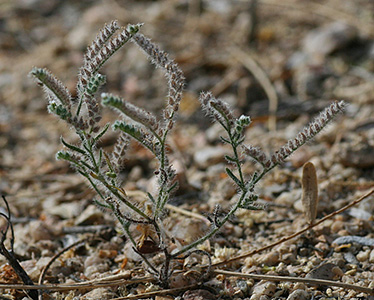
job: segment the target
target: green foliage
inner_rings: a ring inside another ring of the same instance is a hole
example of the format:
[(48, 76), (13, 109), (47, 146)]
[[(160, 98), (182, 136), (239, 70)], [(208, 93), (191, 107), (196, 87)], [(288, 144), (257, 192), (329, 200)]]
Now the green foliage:
[[(200, 99), (202, 107), (212, 119), (222, 125), (226, 133), (221, 139), (225, 143), (231, 146), (231, 154), (224, 156), (232, 168), (226, 168), (226, 173), (237, 187), (239, 196), (237, 201), (223, 217), (218, 217), (219, 207), (215, 209), (212, 220), (212, 228), (205, 235), (171, 253), (169, 235), (164, 231), (163, 219), (166, 214), (165, 205), (178, 187), (178, 182), (166, 150), (167, 137), (173, 127), (181, 99), (184, 85), (184, 77), (182, 72), (174, 61), (168, 58), (168, 54), (160, 49), (147, 38), (138, 32), (142, 24), (128, 25), (126, 29), (120, 27), (114, 21), (104, 27), (86, 51), (84, 63), (79, 72), (77, 87), (77, 99), (73, 99), (69, 92), (60, 81), (46, 69), (33, 68), (31, 74), (44, 89), (49, 102), (48, 110), (59, 118), (67, 122), (75, 131), (80, 140), (80, 144), (74, 145), (61, 138), (61, 142), (65, 149), (58, 152), (55, 158), (67, 161), (86, 179), (96, 192), (99, 198), (94, 200), (97, 205), (110, 211), (118, 220), (136, 251), (141, 254), (145, 262), (158, 277), (161, 284), (167, 287), (171, 273), (171, 261), (187, 254), (219, 231), (238, 209), (258, 209), (257, 196), (254, 192), (255, 186), (267, 173), (308, 140), (312, 138), (339, 112), (344, 109), (344, 102), (336, 102), (329, 107), (313, 122), (277, 152), (269, 159), (263, 151), (256, 147), (243, 145), (245, 129), (252, 123), (250, 117), (242, 115), (237, 119), (228, 104), (219, 99), (215, 99), (211, 93), (202, 93)], [(155, 65), (165, 71), (168, 87), (168, 96), (161, 121), (149, 112), (117, 96), (106, 93), (101, 94), (101, 105), (114, 109), (122, 117), (113, 123), (112, 129), (120, 133), (113, 151), (109, 154), (99, 147), (98, 141), (107, 133), (110, 124), (100, 126), (101, 112), (96, 95), (106, 81), (106, 77), (98, 72), (105, 62), (129, 41), (136, 43), (148, 56)], [(153, 153), (158, 162), (158, 166), (154, 173), (158, 176), (158, 191), (154, 194), (148, 193), (148, 198), (145, 204), (135, 203), (129, 198), (121, 186), (120, 173), (123, 168), (124, 157), (131, 138)], [(261, 164), (262, 170), (248, 178), (241, 168), (245, 157), (250, 157)], [(131, 224), (147, 226), (155, 234), (150, 239), (136, 240)], [(164, 264), (158, 269), (142, 254), (154, 254), (160, 251), (164, 253)], [(145, 241), (153, 245), (152, 250), (143, 248)], [(86, 104), (86, 110), (81, 108)]]

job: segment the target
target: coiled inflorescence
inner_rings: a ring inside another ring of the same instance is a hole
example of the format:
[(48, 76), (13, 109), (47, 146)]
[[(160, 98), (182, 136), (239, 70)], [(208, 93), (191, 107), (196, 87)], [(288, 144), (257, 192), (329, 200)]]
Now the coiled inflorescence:
[(304, 144), (312, 139), (331, 121), (334, 117), (345, 109), (346, 105), (345, 101), (335, 101), (330, 105), (323, 110), (312, 122), (296, 135), (295, 139), (290, 139), (286, 144), (273, 154), (271, 155), (270, 160), (267, 156), (259, 147), (247, 146), (243, 145), (242, 147), (245, 155), (249, 156), (259, 163), (265, 168), (268, 169), (272, 168), (278, 164), (283, 163), (285, 159)]
[(236, 119), (233, 115), (231, 110), (228, 104), (224, 101), (220, 99), (216, 99), (211, 92), (202, 92), (199, 99), (203, 108), (208, 115), (213, 118), (217, 121), (222, 125), (223, 125), (226, 130), (229, 130), (236, 123)]
[(133, 36), (132, 40), (149, 56), (153, 64), (162, 69), (165, 70), (168, 81), (168, 97), (167, 105), (164, 110), (163, 113), (166, 123), (165, 127), (169, 130), (173, 127), (174, 123), (174, 117), (179, 108), (179, 104), (182, 98), (182, 94), (184, 86), (185, 79), (182, 71), (179, 67), (177, 63), (170, 59), (169, 58), (167, 53), (159, 48), (158, 46), (152, 43), (150, 39), (146, 38), (143, 34), (138, 33)]
[(102, 104), (114, 108), (118, 110), (131, 119), (141, 124), (153, 132), (157, 132), (159, 128), (159, 123), (155, 116), (151, 113), (133, 104), (126, 101), (119, 97), (106, 93), (102, 93), (101, 98), (102, 96)]
[(242, 147), (244, 151), (244, 154), (250, 157), (256, 161), (256, 162), (260, 163), (263, 167), (268, 168), (271, 166), (271, 162), (268, 158), (266, 154), (264, 152), (260, 147), (248, 146), (243, 145)]
[(344, 111), (346, 104), (344, 101), (335, 101), (330, 105), (323, 110), (319, 115), (300, 132), (299, 132), (295, 138), (290, 140), (276, 152), (271, 156), (271, 162), (275, 165), (284, 162), (284, 160), (296, 150), (300, 147), (307, 142), (311, 140), (320, 132), (333, 120), (336, 115)]

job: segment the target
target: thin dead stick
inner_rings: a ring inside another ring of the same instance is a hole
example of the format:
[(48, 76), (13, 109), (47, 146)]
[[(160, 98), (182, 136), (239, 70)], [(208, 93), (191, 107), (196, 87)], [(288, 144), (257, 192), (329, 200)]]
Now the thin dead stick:
[(369, 81), (371, 82), (366, 82), (362, 84), (357, 85), (348, 87), (341, 87), (335, 88), (334, 93), (334, 94), (337, 98), (342, 97), (346, 98), (344, 99), (349, 99), (357, 97), (361, 95), (364, 95), (373, 91), (374, 87), (374, 81)]
[(205, 217), (204, 216), (197, 213), (192, 212), (175, 206), (173, 205), (167, 204), (164, 206), (168, 209), (178, 213), (184, 215), (197, 219), (204, 221), (207, 225), (211, 225), (211, 222)]
[(73, 284), (56, 284), (34, 285), (12, 284), (0, 283), (0, 289), (23, 289), (38, 290), (61, 291), (63, 291), (89, 289), (101, 288), (102, 287), (122, 286), (140, 283), (151, 282), (155, 281), (155, 277), (142, 277), (140, 278), (136, 278), (128, 280), (119, 279), (107, 281), (108, 280), (100, 281), (91, 281)]
[[(170, 204), (166, 204), (165, 207), (170, 210), (178, 213), (184, 215), (197, 219), (204, 221), (205, 223), (209, 225), (211, 224), (209, 220), (205, 217), (199, 214), (180, 208)], [(126, 192), (128, 196), (133, 197), (140, 197), (144, 199), (147, 199), (148, 195), (144, 192), (136, 190), (137, 191), (128, 191)]]
[(80, 240), (66, 247), (53, 256), (50, 260), (45, 266), (42, 270), (42, 271), (39, 277), (38, 284), (40, 285), (43, 283), (46, 273), (48, 269), (56, 259), (62, 255), (62, 254), (75, 246), (76, 246), (89, 240), (89, 238), (85, 238), (85, 239)]
[(278, 96), (274, 87), (272, 83), (267, 75), (257, 62), (249, 54), (234, 46), (232, 49), (233, 57), (249, 70), (260, 84), (264, 90), (269, 100), (269, 130), (276, 131), (276, 113), (278, 105)]
[(164, 295), (169, 294), (173, 294), (180, 291), (193, 289), (197, 287), (198, 285), (194, 284), (196, 285), (191, 285), (178, 288), (169, 289), (157, 291), (154, 291), (137, 295), (127, 296), (126, 297), (114, 298), (111, 300), (124, 300), (150, 298), (150, 297)]
[[(78, 241), (66, 247), (52, 257), (49, 261), (44, 267), (41, 272), (39, 278), (38, 283), (40, 286), (43, 282), (47, 271), (54, 261), (65, 252), (70, 249), (79, 244), (87, 240), (87, 237), (86, 239)], [(41, 289), (39, 293), (38, 299), (41, 300), (43, 299), (43, 292)]]
[(374, 186), (374, 181), (359, 182), (353, 181), (334, 180), (333, 180), (332, 179), (331, 184), (336, 185), (338, 185), (346, 187), (352, 187), (364, 189), (367, 189), (373, 186)]
[(234, 262), (264, 251), (272, 248), (276, 246), (294, 238), (298, 236), (329, 219), (338, 214), (348, 209), (357, 204), (368, 197), (374, 193), (374, 188), (362, 196), (351, 203), (336, 211), (326, 216), (317, 222), (312, 224), (301, 230), (289, 236), (283, 238), (271, 244), (258, 249), (256, 249), (238, 256), (232, 258), (212, 265), (214, 268)]
[[(146, 277), (124, 280), (121, 274), (117, 275), (111, 276), (107, 278), (74, 284), (64, 285), (65, 284), (57, 285), (33, 285), (11, 284), (0, 283), (0, 289), (43, 289), (53, 291), (61, 291), (85, 289), (90, 288), (107, 287), (119, 285), (125, 285), (138, 283), (151, 282), (155, 280), (153, 277)], [(346, 210), (362, 201), (374, 193), (374, 188), (362, 196), (351, 203), (336, 211), (326, 216), (319, 221), (312, 225), (307, 227), (300, 231), (269, 245), (222, 262), (213, 264), (212, 267), (216, 268), (223, 265), (236, 261), (272, 248), (301, 234), (320, 224), (328, 219)], [(125, 278), (128, 278), (129, 274), (125, 274)]]
[(221, 80), (211, 88), (211, 92), (216, 96), (220, 95), (223, 92), (231, 85), (240, 78), (240, 73), (238, 69), (238, 68), (235, 67), (227, 72)]
[(297, 282), (301, 282), (310, 285), (317, 285), (334, 286), (341, 287), (345, 289), (355, 290), (361, 292), (368, 293), (366, 294), (374, 295), (374, 289), (360, 286), (356, 285), (350, 284), (334, 281), (318, 279), (306, 278), (302, 278), (286, 276), (265, 275), (253, 274), (245, 274), (241, 273), (222, 270), (214, 270), (213, 272), (216, 274), (220, 274), (228, 276), (234, 276), (254, 279), (257, 280), (263, 280), (281, 282), (279, 281)]

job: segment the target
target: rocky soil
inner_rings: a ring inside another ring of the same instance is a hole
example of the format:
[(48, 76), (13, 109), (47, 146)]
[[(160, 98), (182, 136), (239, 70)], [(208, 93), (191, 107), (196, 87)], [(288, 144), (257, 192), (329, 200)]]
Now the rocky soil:
[[(307, 226), (301, 200), (302, 190), (301, 181), (302, 165), (312, 161), (317, 171), (319, 194), (317, 220), (352, 202), (374, 186), (374, 3), (367, 0), (327, 1), (287, 0), (229, 1), (225, 0), (106, 1), (2, 0), (0, 6), (0, 190), (10, 204), (15, 235), (14, 250), (22, 266), (36, 284), (43, 269), (59, 251), (65, 250), (47, 269), (42, 284), (76, 284), (115, 275), (127, 279), (150, 275), (139, 256), (134, 252), (112, 216), (93, 205), (95, 194), (82, 177), (63, 162), (55, 160), (55, 154), (61, 147), (60, 136), (71, 142), (77, 141), (73, 131), (48, 113), (42, 90), (27, 76), (33, 66), (47, 67), (74, 92), (77, 71), (82, 63), (84, 50), (104, 24), (116, 18), (121, 25), (143, 22), (142, 32), (165, 49), (186, 74), (186, 86), (177, 126), (170, 140), (170, 153), (180, 181), (180, 189), (170, 204), (196, 214), (190, 217), (171, 209), (164, 226), (176, 240), (192, 241), (210, 228), (201, 216), (207, 216), (218, 203), (227, 211), (237, 197), (235, 188), (225, 172), (227, 147), (220, 142), (221, 129), (204, 115), (198, 101), (199, 92), (208, 90), (231, 104), (237, 114), (250, 115), (253, 122), (246, 132), (246, 142), (272, 153), (300, 131), (322, 109), (336, 99), (344, 99), (349, 104), (346, 110), (314, 140), (303, 147), (265, 178), (257, 189), (260, 203), (266, 206), (265, 210), (239, 212), (214, 238), (201, 246), (211, 254), (213, 263), (268, 245)], [(373, 197), (368, 197), (358, 205), (322, 223), (309, 232), (277, 246), (221, 268), (246, 274), (262, 274), (331, 280), (374, 289)], [(152, 299), (374, 299), (367, 293), (342, 287), (258, 280), (212, 273), (208, 280), (190, 280), (187, 274), (174, 280), (171, 287), (182, 287), (188, 284), (202, 283), (194, 288), (145, 297)], [(138, 48), (130, 43), (114, 56), (102, 70), (109, 82), (103, 88), (158, 114), (164, 105), (166, 84), (163, 74), (152, 66)], [(142, 197), (156, 188), (154, 172), (155, 162), (149, 153), (134, 143), (128, 153), (124, 187), (131, 197)], [(127, 299), (143, 293), (163, 290), (153, 282), (145, 282), (63, 291), (45, 291), (42, 299)], [(0, 282), (10, 284), (22, 282), (0, 255)], [(206, 261), (199, 256), (179, 262), (185, 272)], [(1, 299), (26, 299), (23, 291), (6, 288)], [(109, 151), (115, 142), (117, 133), (111, 132), (100, 142)], [(248, 177), (259, 167), (249, 160), (243, 167)], [(115, 120), (114, 114), (106, 109), (103, 122)], [(4, 231), (7, 221), (2, 217), (0, 226)], [(151, 259), (156, 262), (163, 257), (157, 255)], [(3, 203), (0, 214), (7, 214)], [(64, 249), (76, 242), (75, 247)]]

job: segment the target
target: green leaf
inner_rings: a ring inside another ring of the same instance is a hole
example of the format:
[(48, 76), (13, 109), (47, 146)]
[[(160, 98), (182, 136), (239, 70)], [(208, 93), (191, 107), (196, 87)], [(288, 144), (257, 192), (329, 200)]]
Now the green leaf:
[(96, 74), (90, 78), (86, 88), (87, 92), (91, 95), (93, 95), (98, 91), (100, 87), (106, 83), (106, 76), (103, 75), (99, 73)]
[(87, 163), (85, 161), (81, 160), (80, 163), (84, 166), (92, 171), (93, 170), (95, 169)]
[(235, 176), (229, 168), (226, 168), (226, 172), (229, 176), (240, 188), (244, 188), (244, 186), (242, 182)]
[(81, 154), (86, 155), (86, 152), (78, 147), (70, 144), (68, 143), (61, 137), (60, 139), (63, 145), (70, 149), (71, 150), (75, 151)]
[(98, 164), (100, 167), (102, 164), (103, 151), (100, 147), (99, 151), (99, 155)]
[(246, 205), (242, 204), (244, 205), (240, 205), (240, 209), (241, 208), (248, 210), (263, 210), (264, 208), (260, 206)]
[(148, 197), (153, 203), (157, 203), (156, 202), (153, 196), (148, 192), (147, 193)]
[(167, 191), (168, 194), (172, 193), (172, 191), (178, 187), (178, 181), (174, 182), (173, 184)]
[(123, 100), (119, 97), (109, 93), (102, 93), (101, 96), (102, 100), (102, 104), (106, 106), (110, 106), (115, 108), (119, 108), (122, 106), (123, 102)]
[(69, 153), (65, 151), (58, 151), (56, 154), (56, 159), (59, 160), (71, 160), (71, 156), (70, 153)]
[(112, 179), (114, 179), (118, 176), (113, 172), (106, 172), (106, 176), (107, 176)]
[(260, 210), (264, 209), (264, 207), (256, 203), (257, 199), (258, 199), (258, 195), (252, 194), (247, 197), (243, 199), (242, 203), (240, 204), (240, 208), (241, 208), (249, 210)]
[(95, 199), (93, 199), (94, 203), (100, 207), (107, 209), (111, 209), (111, 208), (108, 204), (100, 202), (99, 200)]
[(114, 130), (120, 130), (138, 140), (138, 141), (142, 142), (143, 135), (141, 131), (137, 128), (139, 127), (129, 124), (128, 124), (122, 121), (122, 122), (117, 120), (112, 126)]
[(143, 25), (143, 23), (140, 23), (136, 24), (129, 24), (126, 29), (131, 35), (133, 35), (138, 32)]
[(61, 118), (63, 120), (65, 120), (71, 117), (71, 113), (66, 109), (64, 105), (55, 103), (56, 102), (51, 102), (48, 106), (48, 110), (49, 112), (54, 114)]
[(107, 131), (110, 125), (110, 123), (107, 123), (103, 129), (94, 139), (94, 143), (96, 143)]
[(243, 137), (239, 139), (236, 143), (238, 145), (242, 144), (245, 140), (245, 137)]
[(86, 155), (86, 152), (80, 148), (76, 146), (70, 144), (66, 142), (65, 141), (61, 136), (61, 142), (63, 145), (71, 150), (75, 151), (81, 154)]
[(228, 155), (226, 155), (224, 156), (227, 161), (236, 163), (237, 161), (238, 160)]
[(231, 141), (221, 136), (220, 137), (220, 138), (224, 143), (231, 144)]

